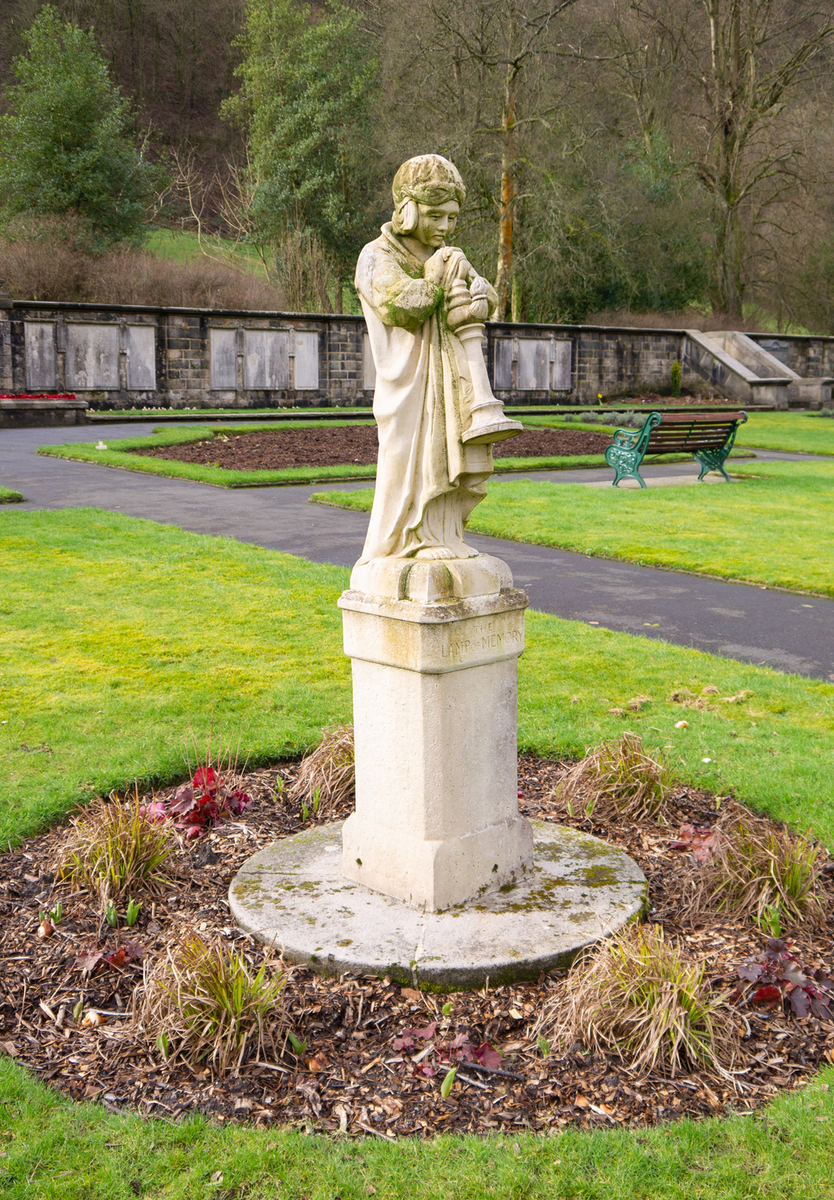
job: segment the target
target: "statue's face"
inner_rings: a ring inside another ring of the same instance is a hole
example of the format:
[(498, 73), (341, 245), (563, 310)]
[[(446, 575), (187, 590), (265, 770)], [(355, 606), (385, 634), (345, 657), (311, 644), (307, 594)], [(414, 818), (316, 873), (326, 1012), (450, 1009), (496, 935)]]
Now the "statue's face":
[(417, 225), (411, 236), (415, 237), (420, 242), (435, 249), (441, 247), (455, 228), (460, 207), (456, 200), (452, 199), (442, 204), (436, 205), (418, 203), (418, 220)]

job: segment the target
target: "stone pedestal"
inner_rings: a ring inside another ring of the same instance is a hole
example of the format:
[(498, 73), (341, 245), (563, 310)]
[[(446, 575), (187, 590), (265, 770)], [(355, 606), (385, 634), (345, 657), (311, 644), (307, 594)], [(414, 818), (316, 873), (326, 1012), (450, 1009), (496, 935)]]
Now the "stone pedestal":
[(356, 757), (356, 810), (343, 829), (342, 872), (350, 879), (421, 909), (436, 912), (519, 880), (533, 864), (533, 836), (530, 824), (517, 813), (517, 660), (523, 649), (526, 594), (513, 588), (509, 569), (499, 560), (483, 555), (461, 560), (377, 560), (354, 569), (350, 589), (342, 595), (345, 651), (352, 660)]

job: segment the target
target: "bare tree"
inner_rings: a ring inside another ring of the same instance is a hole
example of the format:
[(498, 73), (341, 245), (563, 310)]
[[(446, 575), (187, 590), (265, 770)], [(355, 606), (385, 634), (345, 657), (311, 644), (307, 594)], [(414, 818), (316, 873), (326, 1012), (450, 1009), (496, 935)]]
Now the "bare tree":
[(809, 96), (831, 72), (829, 48), (834, 40), (834, 4), (827, 0), (674, 0), (611, 0), (611, 18), (606, 31), (619, 55), (611, 64), (633, 103), (644, 137), (660, 119), (681, 149), (686, 148), (701, 184), (711, 197), (711, 230), (714, 261), (713, 300), (717, 309), (740, 317), (754, 257), (754, 243), (779, 231), (781, 212), (800, 181), (806, 142), (816, 109)]
[[(427, 0), (421, 7), (409, 4), (393, 39), (390, 22), (387, 35), (395, 44), (397, 78), (389, 72), (387, 102), (411, 86), (424, 124), (429, 113), (437, 144), (456, 156), (458, 151), (482, 201), (487, 190), (498, 229), (496, 285), (499, 296), (499, 317), (505, 317), (512, 291), (514, 234), (519, 201), (520, 139), (532, 127), (548, 121), (558, 107), (563, 85), (553, 67), (552, 55), (560, 50), (563, 34), (559, 18), (579, 0)], [(485, 158), (492, 164), (494, 184), (485, 184)], [(410, 48), (407, 66), (402, 60), (405, 46)]]

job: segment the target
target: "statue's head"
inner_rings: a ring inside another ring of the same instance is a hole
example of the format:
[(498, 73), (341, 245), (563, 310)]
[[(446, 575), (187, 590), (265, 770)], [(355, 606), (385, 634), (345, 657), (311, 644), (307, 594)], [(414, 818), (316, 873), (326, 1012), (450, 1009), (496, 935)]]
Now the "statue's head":
[(440, 155), (428, 154), (415, 157), (402, 164), (395, 175), (392, 190), (395, 207), (392, 222), (394, 231), (399, 234), (411, 234), (418, 230), (421, 212), (442, 208), (454, 209), (454, 218), (464, 201), (466, 193), (462, 178), (453, 163)]

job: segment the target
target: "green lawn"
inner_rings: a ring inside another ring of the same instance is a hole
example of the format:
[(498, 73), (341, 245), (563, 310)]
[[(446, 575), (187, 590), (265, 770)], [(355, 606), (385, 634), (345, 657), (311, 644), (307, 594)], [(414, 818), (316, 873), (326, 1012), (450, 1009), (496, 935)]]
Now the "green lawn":
[[(349, 573), (220, 538), (209, 538), (99, 510), (7, 511), (0, 514), (0, 663), (0, 778), (3, 782), (0, 839), (14, 841), (56, 820), (76, 802), (137, 777), (141, 783), (181, 776), (194, 744), (240, 744), (253, 763), (304, 750), (325, 724), (350, 717), (349, 665), (341, 650), (340, 616), (335, 603)], [(0, 1188), (10, 1197), (128, 1200), (131, 1196), (316, 1200), (368, 1197), (576, 1200), (800, 1200), (827, 1195), (824, 1180), (834, 1178), (834, 1089), (831, 1069), (803, 1092), (775, 1100), (765, 1115), (673, 1124), (645, 1130), (492, 1138), (446, 1137), (387, 1145), (375, 1139), (358, 1143), (240, 1127), (221, 1129), (199, 1119), (176, 1125), (69, 1103), (8, 1059), (0, 1060)], [(602, 738), (633, 728), (652, 749), (665, 749), (682, 778), (738, 797), (834, 844), (834, 684), (789, 676), (657, 642), (534, 613), (528, 619), (528, 648), (520, 663), (520, 747), (546, 754), (576, 754)], [(683, 710), (668, 697), (675, 688), (700, 693), (707, 685), (719, 688), (712, 710), (685, 709), (688, 729), (675, 729)], [(626, 721), (608, 712), (638, 694), (652, 699)]]
[[(834, 462), (757, 462), (732, 465), (737, 482), (637, 490), (522, 480), (491, 480), (486, 500), (474, 510), (469, 523), (471, 530), (496, 537), (554, 546), (589, 555), (627, 560), (644, 565), (684, 570), (834, 597)], [(320, 502), (363, 511), (371, 509), (373, 489), (322, 493), (312, 498)]]
[[(106, 429), (102, 429), (100, 441), (105, 443), (106, 449), (97, 449), (96, 442), (39, 447), (39, 454), (83, 461), (170, 478), (184, 478), (211, 485), (230, 488), (269, 486), (374, 478), (376, 473), (375, 465), (304, 466), (272, 470), (243, 471), (141, 456), (129, 452), (135, 449), (174, 445), (232, 434), (266, 430), (320, 427), (333, 423), (299, 419), (280, 424), (246, 423), (213, 427), (208, 425), (190, 425), (186, 427), (162, 427), (151, 436), (108, 440)], [(374, 424), (371, 419), (360, 424)]]
[(71, 1104), (6, 1060), (0, 1060), (0, 1090), (5, 1102), (0, 1110), (0, 1188), (15, 1200), (131, 1200), (137, 1195), (163, 1200), (362, 1200), (375, 1195), (381, 1200), (831, 1200), (834, 1171), (834, 1070), (828, 1068), (801, 1093), (775, 1100), (764, 1115), (662, 1125), (632, 1133), (615, 1129), (590, 1134), (571, 1130), (546, 1139), (522, 1133), (514, 1137), (442, 1137), (385, 1144), (372, 1136), (358, 1142), (233, 1126), (223, 1129), (198, 1119), (181, 1124), (109, 1113), (99, 1104)]
[(740, 427), (736, 439), (736, 446), (825, 455), (834, 455), (834, 419), (814, 413), (798, 412), (767, 412), (751, 414), (747, 423)]
[(0, 504), (15, 503), (23, 501), (23, 496), (18, 491), (1, 486), (0, 487)]
[[(375, 478), (377, 465), (306, 466), (271, 470), (244, 471), (144, 457), (129, 453), (134, 449), (177, 444), (236, 433), (318, 426), (333, 427), (333, 423), (300, 419), (276, 424), (252, 423), (219, 426), (197, 425), (181, 428), (162, 427), (149, 437), (124, 438), (108, 441), (104, 429), (101, 438), (107, 448), (102, 450), (93, 442), (41, 447), (38, 453), (174, 478), (186, 478), (211, 485), (233, 488)], [(500, 460), (498, 468), (501, 472), (572, 469), (605, 465), (603, 455), (594, 454), (579, 456), (555, 456), (535, 458), (510, 458)], [(600, 432), (600, 426), (577, 426)], [(374, 424), (370, 419), (350, 424)]]
[[(750, 414), (746, 423), (739, 427), (735, 444), (738, 449), (757, 448), (823, 455), (834, 455), (834, 419), (811, 412), (755, 412)], [(526, 424), (551, 427), (580, 428), (609, 431), (616, 425), (583, 425), (572, 422), (566, 424), (559, 415), (538, 415), (532, 413), (521, 417)], [(635, 411), (635, 406), (626, 399), (615, 411)], [(652, 409), (647, 405), (636, 410), (646, 417)], [(658, 461), (671, 461), (670, 455)]]

